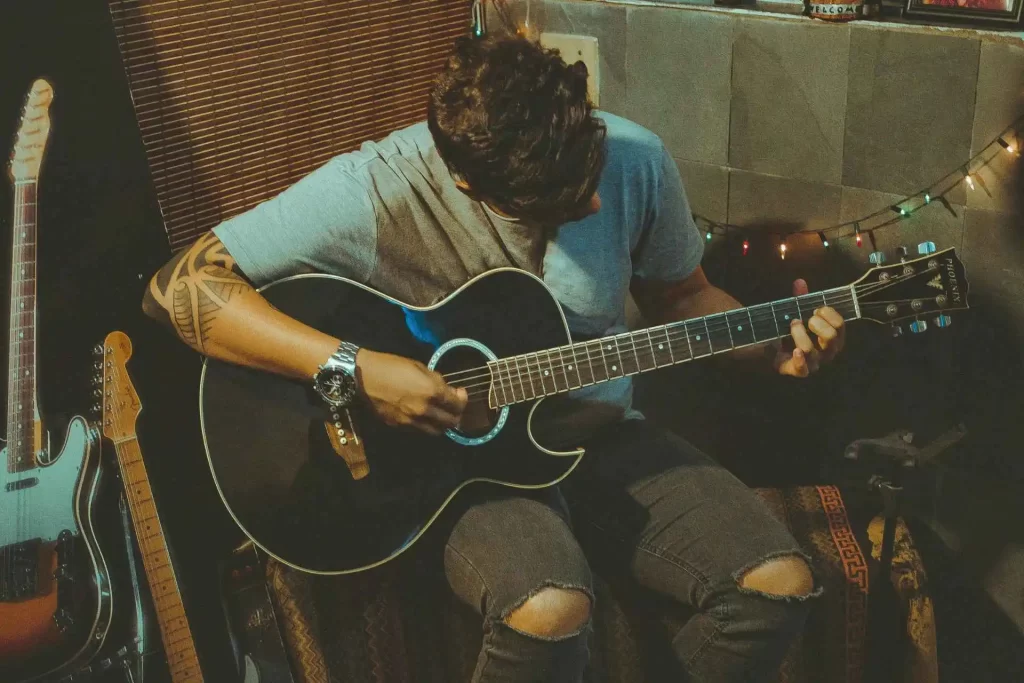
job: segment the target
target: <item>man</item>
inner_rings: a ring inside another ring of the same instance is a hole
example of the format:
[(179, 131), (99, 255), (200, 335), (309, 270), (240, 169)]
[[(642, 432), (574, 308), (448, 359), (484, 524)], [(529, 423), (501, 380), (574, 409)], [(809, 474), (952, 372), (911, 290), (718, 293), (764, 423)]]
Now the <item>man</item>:
[[(201, 353), (315, 384), (326, 374), (357, 387), (358, 396), (386, 423), (438, 433), (457, 424), (468, 397), (419, 363), (356, 346), (305, 326), (271, 307), (253, 288), (298, 272), (321, 271), (352, 278), (409, 304), (429, 305), (482, 271), (512, 265), (541, 275), (563, 306), (571, 331), (579, 337), (610, 335), (625, 330), (624, 302), (630, 289), (643, 314), (654, 323), (741, 307), (736, 300), (708, 283), (700, 266), (703, 242), (694, 225), (677, 169), (658, 137), (630, 121), (592, 111), (586, 97), (586, 69), (519, 37), (459, 41), (435, 84), (428, 105), (428, 120), (334, 159), (274, 199), (223, 223), (169, 262), (153, 277), (143, 307)], [(420, 543), (442, 545), (444, 574), (453, 591), (484, 617), (484, 641), (473, 681), (579, 681), (587, 659), (586, 636), (593, 604), (590, 568), (578, 539), (627, 579), (692, 608), (696, 612), (671, 643), (680, 662), (694, 681), (760, 681), (776, 670), (791, 639), (801, 628), (816, 588), (807, 559), (787, 532), (737, 479), (684, 441), (648, 424), (631, 407), (632, 386), (628, 377), (578, 391), (576, 425), (588, 451), (579, 468), (562, 485), (531, 493), (482, 486), (447, 511), (448, 521)], [(830, 308), (822, 308), (805, 324), (793, 321), (790, 351), (760, 347), (732, 353), (738, 362), (772, 367), (784, 375), (806, 376), (842, 348), (843, 318)]]

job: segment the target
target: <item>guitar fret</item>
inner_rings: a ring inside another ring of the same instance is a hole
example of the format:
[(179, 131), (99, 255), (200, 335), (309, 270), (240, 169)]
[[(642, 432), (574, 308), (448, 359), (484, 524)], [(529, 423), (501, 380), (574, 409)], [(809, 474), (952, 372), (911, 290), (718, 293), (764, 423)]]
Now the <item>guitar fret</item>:
[(601, 352), (602, 360), (605, 370), (605, 382), (610, 378), (610, 374), (609, 367), (607, 362), (607, 358), (604, 352), (604, 346), (602, 342), (598, 341), (598, 345)]
[[(581, 374), (580, 375), (579, 363), (575, 353), (574, 345), (569, 345), (568, 347), (572, 356), (573, 364), (569, 368), (570, 372), (575, 368), (578, 384), (576, 388), (582, 388), (583, 384), (583, 380)], [(563, 354), (560, 348), (560, 356)]]
[(653, 362), (653, 369), (657, 369), (659, 367), (657, 355), (650, 333), (649, 328), (645, 330), (646, 334), (651, 351)]
[(774, 321), (778, 337), (782, 337), (781, 329), (779, 325), (776, 311), (773, 302), (768, 302), (771, 309), (772, 317), (773, 321)]
[(547, 358), (548, 368), (554, 389), (553, 393), (557, 394), (560, 390), (558, 385), (557, 372), (557, 368), (551, 356), (551, 350), (546, 350), (545, 354)]
[[(541, 384), (541, 395), (545, 396), (548, 395), (547, 389), (544, 383), (545, 372), (541, 365), (540, 357), (538, 353), (533, 353), (532, 356), (536, 359), (537, 373), (537, 378)], [(531, 383), (533, 382), (533, 368), (530, 369)], [(529, 368), (529, 359), (531, 354), (526, 354), (527, 363)]]
[[(493, 408), (499, 405), (497, 390), (500, 388), (502, 396), (500, 404), (505, 405), (508, 403), (503, 380), (500, 375), (500, 368), (497, 363), (493, 361), (488, 361), (487, 366), (491, 381), (489, 392), (489, 402)], [(491, 399), (493, 395), (493, 402)]]
[[(526, 391), (518, 356), (512, 358), (515, 362), (516, 368), (516, 372), (518, 376), (520, 385), (523, 392), (523, 399), (524, 401), (535, 396), (535, 394), (529, 397), (527, 397)], [(531, 382), (531, 390), (532, 388), (532, 380)]]
[(587, 355), (587, 366), (591, 375), (591, 382), (585, 386), (592, 386), (598, 383), (594, 368), (595, 368), (595, 364), (590, 352), (589, 345), (590, 347), (590, 342), (584, 342), (583, 348)]

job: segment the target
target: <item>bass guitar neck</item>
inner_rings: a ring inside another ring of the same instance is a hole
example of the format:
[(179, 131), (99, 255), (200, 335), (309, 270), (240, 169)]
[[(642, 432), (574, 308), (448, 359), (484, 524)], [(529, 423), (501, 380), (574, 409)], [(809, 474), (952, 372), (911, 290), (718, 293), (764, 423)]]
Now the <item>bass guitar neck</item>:
[(135, 430), (136, 419), (141, 410), (141, 404), (127, 371), (127, 364), (132, 348), (130, 340), (123, 332), (115, 331), (108, 334), (102, 346), (97, 348), (101, 368), (102, 390), (102, 432), (114, 444), (134, 528), (156, 612), (159, 628), (173, 683), (204, 683), (194, 641), (147, 472)]

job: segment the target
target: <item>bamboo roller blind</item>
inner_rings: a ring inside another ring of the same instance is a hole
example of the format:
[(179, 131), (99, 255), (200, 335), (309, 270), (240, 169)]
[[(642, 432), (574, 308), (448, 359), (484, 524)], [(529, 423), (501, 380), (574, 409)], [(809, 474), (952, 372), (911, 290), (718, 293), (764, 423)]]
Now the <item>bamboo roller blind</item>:
[(426, 97), (430, 83), (456, 37), (468, 31), (471, 0), (110, 0), (109, 6), (171, 249), (181, 248), (218, 223), (273, 196), (332, 157), (425, 117)]

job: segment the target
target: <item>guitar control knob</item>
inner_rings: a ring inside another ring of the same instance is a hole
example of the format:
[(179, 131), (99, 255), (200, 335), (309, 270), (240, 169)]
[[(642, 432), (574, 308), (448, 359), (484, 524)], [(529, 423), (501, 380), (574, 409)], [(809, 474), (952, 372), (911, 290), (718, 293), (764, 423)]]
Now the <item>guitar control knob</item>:
[(884, 263), (886, 259), (884, 253), (880, 251), (874, 251), (869, 256), (869, 262), (876, 265), (880, 265)]
[(911, 332), (917, 334), (922, 333), (926, 331), (928, 326), (926, 322), (922, 320), (916, 320), (911, 323), (909, 327)]
[(936, 326), (940, 328), (947, 328), (951, 325), (952, 319), (948, 316), (943, 314), (938, 316), (934, 319)]
[(919, 243), (917, 248), (920, 255), (928, 255), (933, 253), (936, 251), (936, 247), (935, 243), (930, 241)]

